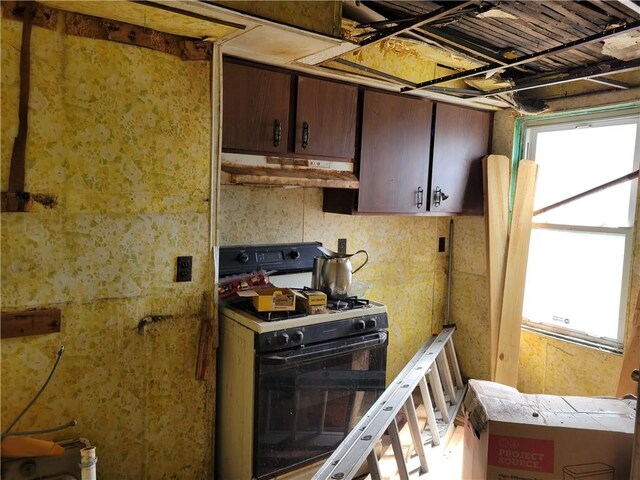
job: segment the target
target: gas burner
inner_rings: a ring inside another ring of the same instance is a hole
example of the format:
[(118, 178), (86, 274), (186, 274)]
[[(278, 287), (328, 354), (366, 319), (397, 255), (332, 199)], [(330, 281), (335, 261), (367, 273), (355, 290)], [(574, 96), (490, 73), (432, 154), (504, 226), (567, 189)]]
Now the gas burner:
[(352, 296), (354, 297), (348, 297), (344, 299), (338, 300), (328, 300), (327, 305), (327, 309), (337, 311), (346, 310), (350, 310), (364, 308), (369, 305), (369, 300)]

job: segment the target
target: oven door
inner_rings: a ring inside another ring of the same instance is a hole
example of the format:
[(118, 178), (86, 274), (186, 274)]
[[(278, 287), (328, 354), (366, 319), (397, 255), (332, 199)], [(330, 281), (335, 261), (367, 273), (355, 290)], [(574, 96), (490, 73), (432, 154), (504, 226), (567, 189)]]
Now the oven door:
[(385, 389), (387, 334), (384, 330), (373, 333), (277, 352), (272, 352), (257, 356), (256, 408), (253, 469), (256, 479), (266, 479), (309, 463), (328, 455), (337, 447)]

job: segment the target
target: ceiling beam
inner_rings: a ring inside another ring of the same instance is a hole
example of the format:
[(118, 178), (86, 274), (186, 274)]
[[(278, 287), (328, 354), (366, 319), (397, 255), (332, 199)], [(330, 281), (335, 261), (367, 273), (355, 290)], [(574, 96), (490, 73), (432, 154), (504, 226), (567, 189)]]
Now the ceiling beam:
[(409, 21), (402, 21), (398, 25), (381, 30), (373, 34), (368, 38), (359, 43), (359, 48), (379, 42), (403, 33), (425, 24), (437, 21), (446, 16), (461, 10), (471, 5), (478, 4), (477, 0), (457, 2), (438, 9), (423, 15), (417, 16)]
[(639, 5), (635, 2), (631, 0), (618, 0), (618, 2), (635, 12), (640, 14), (640, 5)]
[(345, 59), (340, 58), (336, 58), (332, 61), (344, 65), (348, 67), (354, 68), (391, 81), (400, 85), (407, 86), (414, 86), (417, 84), (404, 79), (373, 68), (350, 61)]
[(611, 86), (615, 88), (624, 90), (634, 87), (627, 83), (612, 79), (602, 78), (589, 78), (588, 81), (595, 83)]
[(579, 80), (587, 80), (616, 73), (640, 69), (640, 58), (629, 61), (608, 61), (590, 65), (586, 67), (579, 67), (557, 72), (548, 73), (541, 75), (527, 78), (526, 80), (512, 87), (508, 87), (495, 90), (486, 93), (482, 96), (487, 97), (502, 94), (515, 92)]
[[(509, 61), (503, 65), (494, 63), (489, 65), (426, 81), (418, 84), (414, 89), (423, 89), (433, 85), (453, 80), (463, 79), (483, 74), (490, 74), (501, 70), (532, 62), (548, 56), (556, 55), (565, 51), (573, 49), (596, 42), (602, 41), (624, 33), (640, 29), (640, 21), (636, 21), (617, 27), (611, 28), (599, 33), (538, 52), (522, 56)], [(412, 90), (414, 88), (406, 87), (401, 90), (404, 92)]]

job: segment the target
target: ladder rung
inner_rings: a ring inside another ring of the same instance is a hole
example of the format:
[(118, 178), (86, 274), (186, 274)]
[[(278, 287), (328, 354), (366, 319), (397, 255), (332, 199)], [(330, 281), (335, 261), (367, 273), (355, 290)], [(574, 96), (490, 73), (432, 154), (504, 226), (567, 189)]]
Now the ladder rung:
[(448, 423), (450, 420), (447, 404), (444, 395), (444, 393), (437, 365), (434, 363), (431, 368), (428, 374), (429, 380), (429, 384), (431, 385), (434, 398), (436, 406), (441, 413), (443, 421)]
[[(409, 452), (405, 455), (402, 448), (396, 415), (405, 408), (413, 445), (420, 463), (420, 470), (425, 473), (428, 468), (423, 431), (428, 427), (431, 433), (431, 446), (441, 445), (453, 429), (452, 418), (460, 407), (464, 390), (464, 386), (458, 390), (453, 386), (447, 355), (453, 353), (449, 341), (455, 330), (454, 326), (446, 326), (438, 335), (427, 340), (424, 344), (356, 425), (314, 476), (314, 480), (327, 480), (339, 478), (345, 480), (352, 480), (362, 465), (367, 462), (373, 480), (380, 480), (380, 469), (374, 447), (384, 433), (388, 432), (400, 480), (409, 480), (408, 464)], [(421, 429), (412, 395), (416, 387), (420, 388), (421, 396), (415, 397), (423, 402), (427, 418), (427, 425)], [(450, 360), (455, 373), (458, 364)], [(442, 419), (435, 419), (438, 410)], [(446, 396), (443, 387), (443, 380), (447, 389)], [(446, 382), (446, 373), (450, 375)], [(412, 455), (411, 462), (416, 459)]]
[(421, 429), (418, 422), (418, 418), (414, 402), (412, 397), (410, 394), (405, 404), (405, 410), (407, 414), (407, 420), (411, 435), (414, 448), (420, 461), (421, 473), (427, 473), (428, 471), (427, 459), (421, 434)]
[(446, 344), (446, 348), (447, 348), (449, 352), (449, 356), (452, 365), (455, 378), (456, 386), (460, 389), (464, 388), (464, 384), (462, 378), (457, 358), (455, 349), (452, 338), (449, 338)]
[(428, 427), (431, 433), (432, 439), (432, 445), (436, 446), (440, 445), (440, 437), (434, 411), (428, 386), (425, 378), (423, 377), (420, 381), (419, 386), (421, 393), (424, 407), (426, 411), (427, 421)]
[(451, 404), (456, 403), (457, 399), (455, 389), (451, 375), (445, 349), (443, 349), (436, 359), (440, 373), (443, 379), (445, 389), (449, 396)]
[(382, 475), (380, 470), (380, 466), (374, 448), (367, 457), (367, 462), (370, 475), (372, 480), (382, 480)]
[(391, 443), (394, 455), (398, 469), (398, 473), (401, 480), (409, 480), (409, 476), (407, 466), (404, 458), (402, 446), (399, 433), (398, 425), (395, 417), (389, 425), (388, 430), (390, 435)]

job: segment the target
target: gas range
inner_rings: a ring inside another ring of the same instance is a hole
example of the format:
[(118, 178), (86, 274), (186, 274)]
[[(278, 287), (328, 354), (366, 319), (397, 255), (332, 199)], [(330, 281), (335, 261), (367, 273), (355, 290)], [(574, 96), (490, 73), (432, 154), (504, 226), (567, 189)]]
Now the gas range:
[[(220, 337), (218, 361), (218, 390), (216, 431), (218, 436), (218, 478), (251, 478), (269, 480), (327, 457), (340, 443), (361, 417), (376, 401), (386, 385), (386, 363), (388, 340), (388, 318), (386, 305), (361, 299), (329, 304), (323, 313), (312, 314), (293, 312), (281, 317), (281, 312), (271, 313), (264, 318), (249, 306), (240, 303), (220, 305)], [(257, 271), (265, 272), (273, 286), (301, 290), (310, 283), (314, 257), (322, 255), (318, 242), (291, 244), (221, 247), (219, 253), (220, 274), (244, 288), (257, 283), (240, 284), (247, 278), (253, 279)], [(226, 301), (243, 301), (228, 295)]]

